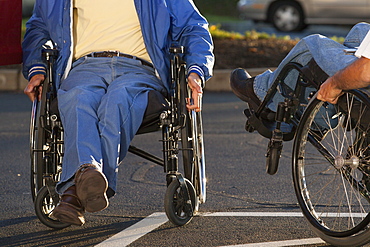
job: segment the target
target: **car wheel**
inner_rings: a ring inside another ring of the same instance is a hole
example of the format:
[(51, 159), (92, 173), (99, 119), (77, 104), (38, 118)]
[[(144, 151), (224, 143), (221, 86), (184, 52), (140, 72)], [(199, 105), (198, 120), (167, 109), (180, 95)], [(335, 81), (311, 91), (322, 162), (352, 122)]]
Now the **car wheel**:
[(277, 30), (285, 32), (298, 31), (302, 30), (305, 26), (304, 19), (304, 15), (302, 9), (299, 4), (293, 2), (281, 1), (275, 3), (271, 8), (270, 16), (270, 20), (273, 25)]

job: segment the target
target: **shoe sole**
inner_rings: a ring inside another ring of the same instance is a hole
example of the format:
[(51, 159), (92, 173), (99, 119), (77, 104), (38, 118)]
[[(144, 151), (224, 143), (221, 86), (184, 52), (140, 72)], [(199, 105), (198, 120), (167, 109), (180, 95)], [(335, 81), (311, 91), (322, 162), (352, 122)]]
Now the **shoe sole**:
[(248, 104), (250, 110), (251, 108), (254, 112), (255, 111), (257, 110), (259, 106), (253, 102), (251, 98), (239, 93), (239, 92), (235, 90), (233, 89), (235, 88), (231, 87), (232, 90), (235, 95), (240, 99)]
[(231, 83), (230, 86), (234, 94), (240, 99), (246, 102), (247, 102), (251, 99), (248, 97), (247, 97), (244, 95), (238, 92), (238, 90), (236, 88), (235, 89)]
[(91, 213), (95, 212), (100, 211), (108, 207), (109, 203), (106, 195), (106, 191), (108, 187), (107, 181), (105, 177), (102, 173), (97, 170), (88, 170), (80, 176), (78, 183), (76, 180), (76, 193), (86, 211)]
[(70, 207), (67, 205), (61, 205), (57, 204), (59, 205), (53, 210), (52, 215), (50, 216), (55, 218), (61, 222), (79, 226), (82, 226), (85, 222), (84, 217), (82, 216), (78, 216), (78, 214), (77, 210), (72, 207)]

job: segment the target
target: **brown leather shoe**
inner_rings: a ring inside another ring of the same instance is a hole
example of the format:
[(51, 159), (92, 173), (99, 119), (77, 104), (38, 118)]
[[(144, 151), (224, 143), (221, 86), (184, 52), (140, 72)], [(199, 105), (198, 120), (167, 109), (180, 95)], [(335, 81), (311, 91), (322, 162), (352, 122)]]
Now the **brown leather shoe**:
[(261, 102), (254, 92), (253, 85), (255, 77), (251, 77), (244, 69), (239, 68), (232, 71), (232, 72), (230, 76), (230, 85), (233, 92), (237, 97), (244, 101), (248, 103), (252, 109), (256, 110), (261, 103)]
[(59, 202), (55, 209), (54, 209), (52, 213), (52, 217), (54, 217), (60, 221), (62, 222), (80, 226), (84, 224), (85, 223), (84, 214), (84, 210), (81, 203), (76, 194), (76, 188), (75, 186), (71, 186), (63, 193)]
[(95, 212), (100, 211), (106, 208), (109, 204), (106, 193), (108, 187), (108, 183), (106, 178), (104, 174), (97, 169), (94, 165), (90, 164), (86, 164), (81, 166), (79, 170), (76, 173), (75, 177), (76, 193), (81, 202), (82, 205), (87, 212)]

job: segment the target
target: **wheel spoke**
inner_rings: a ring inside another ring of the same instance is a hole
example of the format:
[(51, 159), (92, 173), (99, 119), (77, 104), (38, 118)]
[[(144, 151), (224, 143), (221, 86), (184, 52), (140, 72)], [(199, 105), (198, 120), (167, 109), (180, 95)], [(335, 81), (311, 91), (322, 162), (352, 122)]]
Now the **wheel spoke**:
[(339, 103), (335, 107), (322, 105), (324, 104), (316, 100), (308, 106), (299, 124), (293, 150), (293, 169), (294, 183), (298, 200), (303, 212), (320, 236), (329, 243), (338, 244), (337, 240), (344, 237), (350, 237), (351, 241), (367, 242), (370, 236), (367, 226), (370, 221), (369, 211), (370, 207), (370, 194), (367, 188), (367, 183), (369, 174), (368, 147), (370, 139), (367, 133), (370, 125), (370, 119), (365, 118), (370, 112), (370, 104), (368, 98), (359, 93), (348, 92), (340, 98)]

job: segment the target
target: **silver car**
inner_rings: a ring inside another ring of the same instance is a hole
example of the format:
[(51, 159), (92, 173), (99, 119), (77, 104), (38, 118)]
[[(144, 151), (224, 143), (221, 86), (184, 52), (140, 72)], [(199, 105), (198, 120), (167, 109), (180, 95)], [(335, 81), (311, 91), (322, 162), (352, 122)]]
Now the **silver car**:
[(361, 21), (370, 22), (370, 0), (294, 0), (239, 0), (237, 7), (243, 18), (256, 21), (264, 21), (273, 24), (276, 29), (287, 32), (294, 31), (298, 31), (303, 29), (309, 24), (354, 24)]
[(32, 14), (35, 1), (36, 0), (22, 0), (22, 13), (23, 17), (30, 17)]

